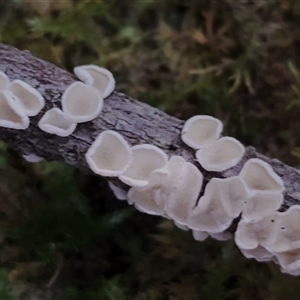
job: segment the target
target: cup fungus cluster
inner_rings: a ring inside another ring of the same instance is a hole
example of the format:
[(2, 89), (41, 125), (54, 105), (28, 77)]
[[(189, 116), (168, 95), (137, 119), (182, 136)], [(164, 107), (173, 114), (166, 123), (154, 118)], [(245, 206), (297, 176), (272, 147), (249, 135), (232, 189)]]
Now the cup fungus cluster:
[(237, 164), (241, 159), (245, 151), (244, 146), (236, 139), (229, 137), (220, 137), (221, 133), (223, 129), (223, 125), (221, 121), (210, 116), (203, 115), (199, 115), (191, 118), (185, 122), (181, 136), (183, 142), (192, 148), (196, 150), (196, 158), (202, 167), (208, 171), (220, 172), (230, 168)]
[[(153, 145), (143, 144), (131, 146), (119, 133), (111, 130), (102, 132), (94, 141), (84, 157), (92, 171), (100, 176), (115, 177), (130, 187), (128, 193), (110, 182), (110, 186), (120, 200), (126, 200), (139, 210), (148, 214), (159, 215), (173, 220), (176, 226), (184, 230), (191, 230), (195, 239), (201, 241), (210, 236), (218, 240), (227, 240), (233, 236), (227, 230), (235, 218), (241, 217), (234, 238), (237, 245), (247, 258), (254, 258), (259, 261), (273, 261), (281, 266), (282, 271), (294, 275), (300, 275), (300, 230), (297, 222), (300, 218), (300, 206), (296, 205), (284, 212), (277, 212), (283, 202), (284, 185), (281, 179), (273, 170), (270, 165), (259, 159), (251, 159), (246, 162), (239, 175), (224, 179), (212, 178), (205, 186), (204, 194), (199, 198), (203, 183), (203, 175), (197, 167), (180, 156), (169, 157), (160, 149)], [(103, 100), (113, 92), (115, 83), (112, 73), (105, 69), (92, 65), (74, 67), (74, 72), (82, 82), (77, 81), (69, 86), (62, 95), (62, 109), (53, 108), (45, 112), (38, 124), (39, 128), (48, 133), (66, 137), (74, 132), (78, 123), (91, 121), (99, 115), (103, 106)], [(190, 147), (196, 150), (195, 158), (206, 171), (222, 172), (236, 165), (244, 155), (245, 149), (241, 143), (232, 137), (220, 137), (223, 129), (223, 123), (214, 117), (201, 115), (192, 117), (184, 124), (181, 135), (182, 141)], [(37, 90), (20, 80), (10, 81), (6, 74), (0, 71), (0, 126), (15, 129), (26, 129), (29, 125), (29, 117), (37, 115), (45, 105), (43, 97)], [(36, 162), (42, 159), (34, 154), (23, 156), (30, 161)]]
[(21, 129), (23, 130), (28, 128), (30, 123), (29, 117), (36, 116), (41, 110), (44, 107), (45, 103), (43, 96), (35, 89), (26, 83), (20, 80), (13, 80), (11, 83), (6, 74), (0, 71), (0, 126), (13, 129)]
[(74, 132), (78, 123), (88, 122), (96, 118), (102, 110), (103, 106), (103, 99), (111, 94), (115, 87), (115, 81), (111, 72), (103, 68), (91, 65), (74, 67), (74, 72), (80, 80), (84, 81), (84, 83), (77, 81), (70, 85), (65, 91), (62, 96), (62, 111), (58, 108), (53, 108), (46, 112), (39, 122), (40, 130), (63, 137), (68, 136)]

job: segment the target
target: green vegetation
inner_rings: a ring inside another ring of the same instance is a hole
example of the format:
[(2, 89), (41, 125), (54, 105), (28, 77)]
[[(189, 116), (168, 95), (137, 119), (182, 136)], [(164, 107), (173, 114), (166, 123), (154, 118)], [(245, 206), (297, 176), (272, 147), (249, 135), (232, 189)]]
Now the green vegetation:
[[(0, 41), (30, 51), (35, 55), (70, 71), (77, 65), (88, 63), (99, 64), (114, 72), (117, 82), (117, 89), (183, 119), (196, 114), (212, 114), (225, 122), (225, 133), (236, 137), (244, 143), (253, 145), (260, 151), (294, 166), (299, 165), (300, 151), (300, 82), (299, 37), (300, 6), (298, 1), (280, 0), (243, 1), (145, 0), (118, 1), (114, 0), (48, 0), (42, 1), (13, 0), (0, 2)], [(148, 300), (190, 300), (194, 299), (213, 300), (300, 299), (300, 279), (283, 274), (274, 263), (259, 263), (244, 258), (232, 242), (194, 241), (190, 233), (177, 229), (170, 221), (142, 214), (115, 198), (97, 178), (56, 162), (42, 162), (33, 165), (25, 162), (14, 150), (0, 143), (0, 299), (30, 299), (30, 295), (38, 289), (47, 290), (39, 299), (88, 300), (121, 300), (125, 299)]]

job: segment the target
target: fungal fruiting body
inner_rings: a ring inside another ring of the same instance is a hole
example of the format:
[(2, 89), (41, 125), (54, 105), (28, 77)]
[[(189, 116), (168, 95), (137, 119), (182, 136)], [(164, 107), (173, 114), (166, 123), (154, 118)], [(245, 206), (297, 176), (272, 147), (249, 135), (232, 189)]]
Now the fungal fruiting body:
[(240, 161), (244, 154), (245, 150), (244, 146), (240, 142), (233, 138), (229, 137), (222, 137), (220, 139), (201, 149), (196, 152), (196, 157), (201, 166), (208, 171), (213, 171), (220, 172), (230, 168), (236, 165)]
[(26, 83), (20, 80), (13, 80), (9, 85), (9, 89), (14, 95), (16, 100), (20, 106), (28, 116), (36, 116), (41, 110), (44, 106), (45, 102), (43, 97), (37, 90)]
[(212, 178), (206, 186), (205, 193), (199, 200), (197, 205), (190, 216), (187, 224), (190, 228), (211, 233), (219, 233), (224, 231), (229, 227), (232, 222), (242, 211), (243, 203), (247, 197), (247, 192), (242, 182), (237, 178), (232, 178), (224, 179)]
[(251, 221), (244, 220), (242, 219), (239, 223), (237, 229), (235, 233), (235, 241), (237, 245), (240, 249), (244, 256), (248, 258), (254, 258), (258, 261), (268, 261), (276, 259), (276, 255), (272, 249), (272, 246), (276, 239), (280, 226), (280, 219), (277, 212), (273, 214), (263, 218), (258, 221), (253, 220)]
[(90, 121), (97, 117), (101, 111), (103, 106), (103, 99), (100, 93), (95, 89), (80, 82), (75, 82), (67, 88), (62, 96), (62, 109), (68, 119), (73, 122), (80, 123)]
[(103, 98), (107, 97), (112, 93), (115, 88), (115, 80), (112, 73), (106, 69), (95, 65), (82, 65), (84, 66), (79, 66), (74, 68), (74, 72), (77, 77), (87, 85), (91, 86), (99, 91)]
[(284, 185), (282, 180), (274, 171), (270, 165), (263, 161), (259, 159), (254, 158), (248, 160), (243, 167), (239, 175), (241, 179), (245, 184), (250, 194), (254, 195), (253, 194), (259, 191), (272, 192), (282, 193), (284, 189)]
[(299, 224), (300, 216), (300, 205), (296, 205), (291, 207), (286, 211), (282, 213), (278, 213), (279, 222), (280, 224), (279, 228), (278, 233), (274, 242), (272, 246), (272, 250), (276, 252), (281, 252), (293, 250), (300, 249), (300, 228)]
[(165, 166), (164, 168), (155, 170), (151, 172), (149, 180), (149, 184), (145, 187), (133, 187), (129, 190), (127, 195), (129, 204), (134, 204), (134, 206), (140, 210), (153, 215), (164, 215), (164, 207), (165, 203), (159, 198), (160, 191), (169, 174), (169, 172)]
[(173, 156), (163, 168), (154, 170), (151, 173), (148, 185), (142, 188), (134, 187), (129, 190), (128, 195), (129, 202), (132, 202), (137, 207), (151, 214), (164, 215), (174, 220), (179, 225), (186, 225), (188, 216), (192, 211), (196, 203), (202, 184), (203, 177), (200, 171), (193, 165), (185, 161), (183, 157), (177, 156)]
[(3, 127), (14, 129), (27, 129), (29, 126), (29, 119), (28, 117), (18, 103), (15, 98), (13, 94), (9, 91), (3, 90), (4, 91), (0, 91), (0, 126)]
[(70, 135), (75, 131), (76, 127), (77, 124), (70, 121), (62, 111), (58, 108), (53, 108), (49, 110), (45, 112), (45, 113), (40, 120), (38, 124), (39, 128), (44, 131), (48, 133), (57, 135), (63, 137), (69, 136)]
[(188, 218), (195, 206), (202, 186), (203, 180), (203, 176), (199, 169), (190, 163), (185, 161), (181, 161), (178, 159), (175, 160), (176, 156), (170, 159), (168, 169), (169, 171), (169, 175), (165, 183), (161, 192), (161, 197), (165, 199), (165, 211), (168, 216), (172, 219), (178, 223), (183, 225), (187, 225)]
[(22, 155), (23, 158), (27, 161), (31, 163), (36, 163), (41, 161), (45, 159), (33, 153), (30, 154), (26, 155)]
[(300, 252), (299, 247), (298, 249), (282, 252), (277, 253), (276, 256), (277, 262), (280, 264), (282, 273), (286, 273), (295, 276), (299, 276), (300, 274)]
[(179, 228), (184, 231), (188, 231), (189, 229), (186, 225), (182, 225), (182, 224), (175, 221), (174, 222), (175, 226)]
[(210, 236), (214, 239), (215, 239), (219, 241), (226, 241), (232, 238), (233, 236), (231, 232), (227, 231), (222, 231), (224, 232), (216, 233), (210, 233)]
[(198, 230), (192, 230), (192, 234), (194, 239), (198, 241), (203, 241), (207, 239), (208, 236), (209, 238), (209, 234), (206, 232)]
[(28, 129), (30, 121), (28, 117), (31, 116), (36, 116), (41, 110), (44, 106), (45, 102), (43, 97), (37, 90), (26, 83), (20, 80), (15, 80), (10, 83), (9, 79), (5, 73), (0, 72), (0, 93), (1, 91), (0, 100), (1, 104), (0, 113), (0, 126), (15, 129)]
[(238, 176), (234, 176), (224, 179), (216, 179), (215, 183), (219, 190), (220, 196), (220, 202), (222, 206), (223, 206), (225, 210), (227, 215), (233, 219), (238, 217), (244, 208), (244, 204), (248, 196), (246, 187), (244, 183), (240, 179)]
[[(149, 214), (160, 215), (165, 215), (165, 208), (166, 198), (163, 191), (166, 187), (166, 183), (170, 175), (171, 175), (169, 166), (171, 165), (169, 161), (164, 168), (158, 169), (151, 172), (148, 185), (144, 187), (133, 187), (129, 190), (128, 194), (128, 203), (133, 204), (141, 210)], [(180, 158), (180, 162), (184, 162), (184, 158)], [(172, 156), (171, 160), (174, 161), (174, 159)]]
[(276, 239), (277, 234), (279, 227), (279, 219), (275, 214), (268, 217), (266, 217), (259, 221), (250, 221), (241, 220), (238, 225), (235, 235), (235, 241), (239, 248), (248, 250), (255, 249), (259, 246), (268, 247), (273, 244)]
[(299, 227), (300, 211), (300, 205), (295, 205), (290, 207), (287, 211), (283, 212), (277, 212), (276, 217), (278, 218), (278, 222), (277, 233), (274, 242), (269, 246), (270, 250), (275, 258), (275, 262), (279, 264), (282, 272), (292, 275), (296, 276), (300, 275), (300, 231)]
[(0, 71), (0, 91), (5, 90), (7, 90), (10, 82), (8, 77), (7, 76), (4, 72)]
[(291, 206), (286, 212), (277, 212), (283, 202), (283, 195), (284, 185), (282, 180), (273, 170), (270, 165), (263, 161), (258, 159), (250, 159), (244, 166), (241, 171), (239, 176), (246, 186), (248, 191), (249, 196), (244, 206), (242, 218), (237, 227), (235, 234), (235, 240), (238, 247), (247, 258), (254, 258), (258, 261), (268, 261), (272, 260), (280, 265), (283, 272), (293, 275), (300, 275), (300, 232), (299, 228), (300, 210), (300, 205)]
[(204, 115), (197, 115), (187, 120), (184, 125), (182, 130), (181, 137), (182, 141), (189, 146), (194, 149), (199, 149), (208, 146), (219, 138), (221, 133), (223, 129), (223, 125), (221, 121), (213, 117)]
[(272, 252), (269, 251), (264, 247), (260, 245), (253, 249), (246, 249), (240, 248), (240, 249), (242, 253), (245, 257), (251, 259), (249, 258), (255, 259), (260, 262), (271, 261), (275, 259), (275, 257)]
[(157, 203), (156, 198), (155, 191), (157, 188), (156, 186), (152, 186), (152, 187), (146, 190), (142, 190), (139, 188), (131, 188), (128, 192), (127, 196), (130, 203), (133, 203), (136, 208), (148, 214), (155, 215), (163, 215), (164, 213), (164, 204), (163, 202), (159, 203)]
[(143, 145), (138, 145), (131, 147), (132, 156), (132, 160), (127, 170), (123, 174), (118, 177), (123, 182), (131, 186), (142, 187), (149, 185), (149, 180), (151, 172), (157, 169), (163, 168), (167, 164), (168, 158), (166, 154), (162, 150), (155, 146), (146, 144), (141, 144)]
[(243, 217), (243, 220), (253, 221), (257, 221), (262, 219), (271, 215), (278, 210), (283, 202), (283, 194), (276, 192), (264, 192), (258, 191), (248, 198), (244, 205), (242, 217)]
[(110, 181), (109, 182), (108, 181), (109, 185), (110, 188), (113, 192), (117, 199), (122, 200), (127, 200), (127, 193), (121, 188), (117, 186)]
[(118, 133), (114, 131), (108, 130), (101, 133), (95, 140), (85, 155), (87, 163), (94, 173), (104, 176), (119, 176), (125, 172), (128, 168), (131, 162), (132, 158), (132, 153), (129, 145), (123, 137)]
[(280, 265), (282, 272), (295, 276), (300, 275), (300, 232), (299, 228), (300, 206), (296, 205), (289, 208), (289, 210), (283, 213), (279, 212), (274, 213), (258, 221), (256, 220), (248, 221), (243, 219), (239, 222), (235, 236), (236, 243), (246, 258), (254, 258), (258, 261), (271, 261), (271, 260)]

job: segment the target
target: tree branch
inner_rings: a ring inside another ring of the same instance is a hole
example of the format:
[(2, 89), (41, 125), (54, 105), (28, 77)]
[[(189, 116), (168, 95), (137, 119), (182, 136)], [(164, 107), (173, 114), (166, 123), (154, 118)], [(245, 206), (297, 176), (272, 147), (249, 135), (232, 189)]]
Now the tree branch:
[(37, 126), (38, 121), (45, 111), (53, 107), (61, 107), (60, 99), (66, 88), (76, 80), (75, 76), (57, 67), (52, 64), (32, 56), (29, 51), (20, 51), (15, 48), (0, 43), (0, 70), (5, 72), (11, 80), (18, 79), (22, 80), (34, 87), (43, 95), (46, 101), (46, 106), (38, 116), (31, 118), (30, 127), (26, 130), (17, 130), (0, 128), (0, 138), (22, 154), (29, 154), (34, 153), (49, 160), (61, 161), (91, 173), (88, 167), (84, 155), (96, 137), (104, 130), (115, 130), (124, 136), (127, 141), (133, 145), (147, 143), (158, 146), (169, 155), (182, 155), (186, 160), (195, 164), (202, 172), (206, 182), (213, 177), (225, 178), (237, 175), (246, 161), (251, 158), (259, 158), (272, 165), (275, 171), (283, 180), (286, 188), (285, 193), (285, 199), (282, 209), (286, 209), (290, 206), (300, 203), (300, 172), (296, 169), (286, 165), (278, 160), (270, 158), (256, 152), (255, 148), (248, 146), (242, 161), (236, 166), (222, 173), (207, 172), (195, 161), (194, 156), (195, 151), (186, 146), (181, 140), (180, 133), (184, 122), (146, 104), (131, 98), (124, 94), (115, 92), (106, 99), (102, 113), (94, 121), (78, 124), (75, 132), (70, 136), (65, 138), (43, 132)]

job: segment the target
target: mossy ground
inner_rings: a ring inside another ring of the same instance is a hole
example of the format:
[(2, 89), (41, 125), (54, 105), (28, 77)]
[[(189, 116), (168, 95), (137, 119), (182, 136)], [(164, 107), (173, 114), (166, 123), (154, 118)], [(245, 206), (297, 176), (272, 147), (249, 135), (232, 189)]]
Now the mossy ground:
[[(0, 41), (30, 51), (35, 55), (70, 71), (77, 65), (92, 63), (106, 67), (114, 73), (117, 81), (117, 89), (183, 119), (196, 114), (210, 114), (225, 122), (225, 134), (236, 137), (246, 145), (253, 145), (261, 152), (295, 166), (299, 165), (300, 151), (300, 55), (300, 2), (284, 0), (236, 1), (122, 0), (48, 0), (42, 1), (12, 0), (0, 2)], [(194, 241), (190, 233), (179, 230), (169, 221), (139, 213), (108, 194), (106, 185), (97, 186), (97, 177), (87, 175), (57, 162), (26, 163), (19, 155), (2, 143), (0, 149), (0, 238), (1, 244), (0, 299), (61, 299), (65, 300), (86, 299), (116, 300), (129, 299), (146, 300), (237, 299), (241, 300), (260, 299), (300, 299), (300, 279), (282, 274), (274, 263), (259, 263), (244, 258), (232, 242)]]

